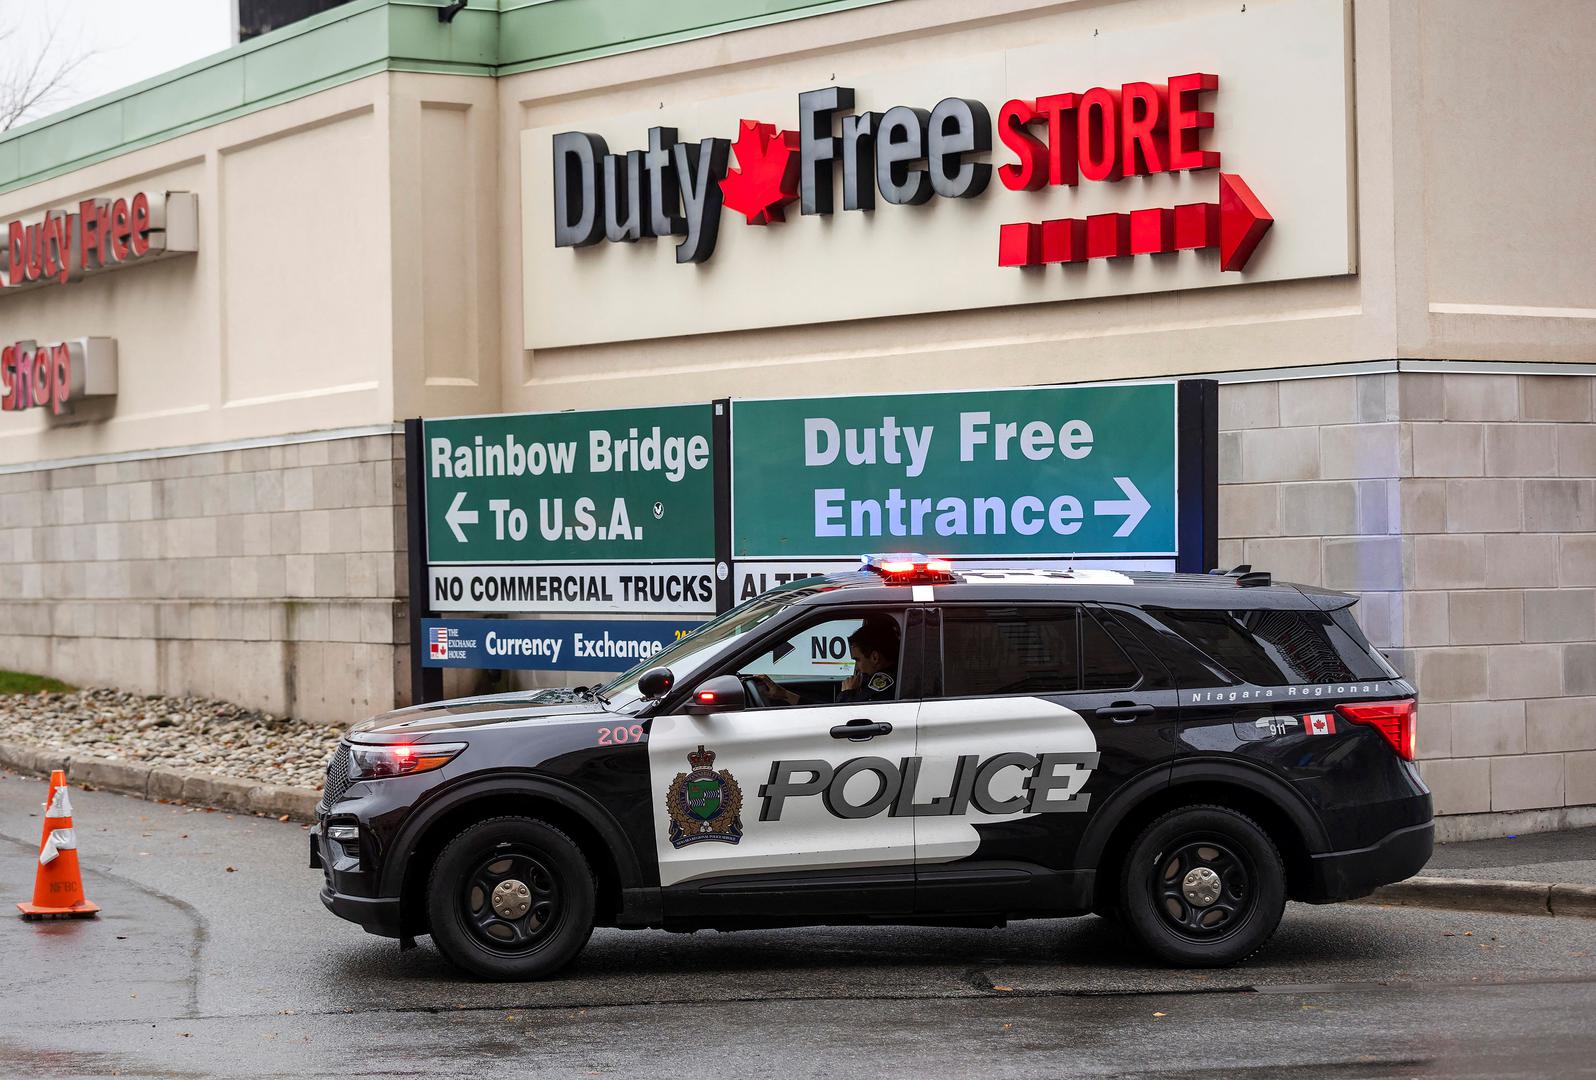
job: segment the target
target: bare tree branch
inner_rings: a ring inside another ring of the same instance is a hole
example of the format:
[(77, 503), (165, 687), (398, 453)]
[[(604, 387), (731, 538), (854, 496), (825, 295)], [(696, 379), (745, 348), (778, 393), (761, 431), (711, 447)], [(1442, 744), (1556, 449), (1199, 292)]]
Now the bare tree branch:
[(52, 102), (69, 90), (75, 73), (94, 56), (93, 52), (72, 49), (62, 44), (62, 21), (58, 14), (47, 21), (41, 40), (31, 43), (21, 36), (16, 25), (0, 27), (0, 42), (6, 45), (0, 52), (9, 56), (0, 70), (0, 132), (47, 112)]

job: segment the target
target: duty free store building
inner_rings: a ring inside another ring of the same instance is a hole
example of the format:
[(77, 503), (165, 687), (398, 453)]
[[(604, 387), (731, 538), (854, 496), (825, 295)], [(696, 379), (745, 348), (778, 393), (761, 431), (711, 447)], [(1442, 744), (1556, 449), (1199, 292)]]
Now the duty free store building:
[[(430, 0), (357, 0), (218, 55), (0, 137), (0, 224), (24, 229), (0, 294), (0, 339), (34, 358), (27, 388), (69, 391), (69, 406), (0, 410), (0, 666), (153, 692), (205, 694), (330, 721), (349, 721), (408, 699), (403, 418), (704, 401), (716, 397), (938, 390), (1204, 375), (1220, 379), (1220, 561), (1360, 594), (1364, 627), (1421, 688), (1420, 756), (1450, 835), (1596, 822), (1596, 158), (1596, 97), (1585, 74), (1596, 27), (1583, 0), (1047, 0), (471, 1), (448, 22)], [(769, 176), (719, 205), (703, 182), (740, 163), (743, 119), (797, 133), (805, 117), (846, 138), (813, 183), (810, 210)], [(105, 232), (88, 263), (43, 239), (47, 218), (103, 214)]]

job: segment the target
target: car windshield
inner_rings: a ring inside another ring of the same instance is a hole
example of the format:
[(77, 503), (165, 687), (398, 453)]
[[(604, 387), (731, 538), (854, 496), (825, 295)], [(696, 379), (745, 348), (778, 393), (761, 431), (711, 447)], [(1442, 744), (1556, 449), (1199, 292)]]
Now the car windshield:
[(717, 656), (735, 646), (766, 621), (803, 599), (833, 587), (811, 578), (779, 587), (737, 606), (602, 686), (597, 692), (614, 708), (628, 707), (641, 699), (636, 682), (644, 672), (656, 667), (669, 667), (678, 682), (693, 679)]

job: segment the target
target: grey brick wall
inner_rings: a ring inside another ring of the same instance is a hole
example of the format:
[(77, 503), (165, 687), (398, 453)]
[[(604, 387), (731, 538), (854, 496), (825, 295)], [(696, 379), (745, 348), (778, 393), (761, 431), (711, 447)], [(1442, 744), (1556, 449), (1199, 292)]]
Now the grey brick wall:
[(403, 441), (398, 435), (381, 435), (0, 474), (0, 667), (48, 674), (81, 685), (108, 685), (144, 692), (204, 694), (275, 712), (345, 724), (406, 698)]
[(1442, 815), (1538, 810), (1596, 804), (1596, 424), (1592, 424), (1594, 379), (1586, 376), (1406, 373), (1224, 385), (1220, 395), (1220, 527), (1222, 563), (1248, 562), (1281, 578), (1356, 592), (1360, 621), (1370, 636), (1420, 688), (1419, 734), (1420, 767)]

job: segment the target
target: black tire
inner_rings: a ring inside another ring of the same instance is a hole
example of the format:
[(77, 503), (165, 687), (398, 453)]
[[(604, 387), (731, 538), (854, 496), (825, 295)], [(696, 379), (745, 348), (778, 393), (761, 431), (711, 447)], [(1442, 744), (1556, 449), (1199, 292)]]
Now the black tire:
[(576, 843), (562, 831), (542, 821), (523, 817), (496, 817), (469, 826), (445, 846), (434, 863), (428, 883), (427, 902), (433, 940), (445, 957), (457, 966), (481, 978), (498, 981), (529, 981), (548, 977), (568, 965), (584, 947), (593, 929), (596, 885), (589, 863)]
[(1286, 898), (1286, 872), (1278, 851), (1267, 833), (1247, 816), (1225, 807), (1207, 805), (1182, 808), (1165, 814), (1147, 826), (1135, 840), (1122, 866), (1118, 904), (1122, 922), (1150, 952), (1174, 966), (1219, 967), (1238, 963), (1254, 953), (1271, 937), (1281, 920)]

